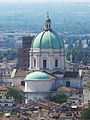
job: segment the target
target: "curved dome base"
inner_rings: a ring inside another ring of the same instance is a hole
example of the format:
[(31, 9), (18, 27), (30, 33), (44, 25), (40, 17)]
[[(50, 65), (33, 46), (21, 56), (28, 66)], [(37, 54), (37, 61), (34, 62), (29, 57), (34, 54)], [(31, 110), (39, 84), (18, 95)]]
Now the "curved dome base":
[(45, 30), (43, 31), (36, 36), (32, 43), (32, 47), (30, 48), (34, 48), (47, 49), (64, 49), (64, 42), (60, 35), (56, 32), (52, 30)]

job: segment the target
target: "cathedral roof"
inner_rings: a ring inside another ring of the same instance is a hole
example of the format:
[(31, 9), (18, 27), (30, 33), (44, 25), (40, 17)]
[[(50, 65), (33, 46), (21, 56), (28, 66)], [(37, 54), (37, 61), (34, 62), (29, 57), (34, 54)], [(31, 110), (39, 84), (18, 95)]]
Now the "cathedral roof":
[(32, 42), (32, 48), (48, 49), (64, 49), (64, 41), (63, 40), (58, 33), (52, 30), (44, 30), (38, 34)]
[(33, 72), (27, 75), (25, 79), (26, 80), (50, 80), (50, 78), (46, 73), (38, 71), (34, 72)]
[(52, 30), (51, 23), (51, 21), (49, 17), (49, 13), (47, 11), (47, 20), (46, 18), (45, 23), (44, 30), (39, 33), (32, 42), (32, 48), (48, 49), (64, 49), (64, 42), (60, 35), (56, 32)]

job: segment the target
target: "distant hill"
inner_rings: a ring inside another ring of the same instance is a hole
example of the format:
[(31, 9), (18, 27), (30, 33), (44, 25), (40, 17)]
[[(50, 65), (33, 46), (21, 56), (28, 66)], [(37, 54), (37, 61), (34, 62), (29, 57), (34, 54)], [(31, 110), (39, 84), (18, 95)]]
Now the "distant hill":
[(57, 3), (55, 2), (51, 3), (47, 2), (49, 3), (23, 3), (19, 4), (15, 3), (5, 3), (7, 4), (0, 3), (0, 30), (7, 30), (5, 29), (14, 30), (16, 29), (21, 30), (30, 30), (34, 32), (38, 32), (43, 29), (44, 25), (44, 19), (45, 21), (47, 11), (49, 11), (50, 15), (51, 20), (52, 18), (53, 29), (54, 29), (59, 32), (64, 33), (62, 32), (67, 32), (70, 34), (83, 34), (90, 33), (90, 3)]

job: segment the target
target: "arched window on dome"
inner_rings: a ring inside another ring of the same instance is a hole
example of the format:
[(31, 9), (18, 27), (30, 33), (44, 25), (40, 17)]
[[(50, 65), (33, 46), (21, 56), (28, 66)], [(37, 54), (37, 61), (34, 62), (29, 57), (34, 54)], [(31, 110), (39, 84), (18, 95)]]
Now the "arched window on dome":
[(57, 69), (58, 65), (58, 60), (56, 58), (55, 62), (55, 66)]
[(34, 69), (36, 66), (36, 59), (34, 59)]
[(47, 60), (43, 60), (43, 68), (46, 68), (47, 66)]

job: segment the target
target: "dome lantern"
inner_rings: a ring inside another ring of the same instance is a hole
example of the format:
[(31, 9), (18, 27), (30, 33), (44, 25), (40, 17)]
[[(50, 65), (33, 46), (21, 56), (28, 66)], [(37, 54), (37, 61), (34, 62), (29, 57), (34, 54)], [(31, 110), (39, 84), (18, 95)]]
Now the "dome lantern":
[(47, 19), (45, 21), (45, 25), (44, 29), (48, 31), (49, 30), (51, 30), (51, 21), (49, 17), (49, 12), (47, 12)]

